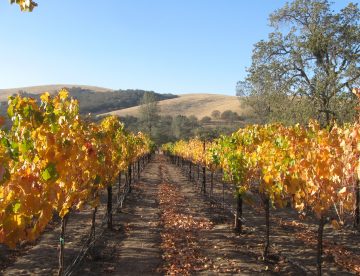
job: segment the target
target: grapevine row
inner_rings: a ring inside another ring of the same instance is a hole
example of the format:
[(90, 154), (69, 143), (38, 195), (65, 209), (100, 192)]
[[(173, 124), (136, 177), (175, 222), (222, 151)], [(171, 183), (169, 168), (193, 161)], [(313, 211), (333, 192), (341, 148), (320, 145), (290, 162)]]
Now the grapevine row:
[(137, 160), (150, 152), (153, 146), (149, 138), (141, 133), (135, 135), (124, 130), (124, 125), (114, 116), (107, 117), (97, 124), (79, 116), (79, 105), (76, 99), (69, 98), (67, 90), (61, 90), (57, 95), (52, 97), (49, 93), (42, 94), (40, 103), (31, 98), (15, 96), (9, 98), (8, 114), (12, 122), (11, 129), (0, 131), (0, 242), (12, 247), (22, 241), (33, 241), (38, 237), (55, 214), (64, 219), (71, 210), (80, 209), (86, 204), (97, 207), (99, 203), (99, 193), (113, 184), (120, 172), (126, 169)]
[[(331, 129), (321, 129), (317, 121), (312, 121), (306, 126), (295, 125), (289, 127), (279, 124), (257, 125), (251, 125), (237, 131), (228, 136), (223, 136), (211, 142), (206, 142), (196, 138), (189, 141), (180, 141), (163, 145), (162, 149), (170, 155), (179, 157), (208, 169), (213, 172), (221, 169), (225, 180), (234, 184), (237, 203), (236, 228), (241, 233), (241, 207), (243, 196), (251, 194), (255, 189), (260, 195), (264, 204), (266, 217), (267, 235), (265, 243), (264, 256), (267, 257), (269, 246), (269, 206), (280, 208), (289, 204), (302, 213), (309, 212), (316, 215), (319, 220), (318, 271), (321, 275), (322, 234), (326, 219), (330, 211), (335, 210), (339, 218), (332, 217), (331, 222), (334, 228), (338, 228), (342, 222), (342, 215), (347, 212), (359, 211), (358, 204), (358, 182), (360, 175), (359, 153), (360, 147), (360, 125), (356, 123), (342, 126), (333, 125)], [(356, 90), (357, 96), (360, 91)]]

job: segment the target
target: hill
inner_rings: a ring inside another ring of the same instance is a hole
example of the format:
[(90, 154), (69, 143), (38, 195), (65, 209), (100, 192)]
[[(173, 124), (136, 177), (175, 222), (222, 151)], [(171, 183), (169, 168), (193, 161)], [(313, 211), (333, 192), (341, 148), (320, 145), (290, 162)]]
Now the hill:
[(20, 91), (23, 91), (27, 93), (37, 95), (45, 92), (54, 93), (59, 90), (65, 87), (69, 89), (69, 88), (76, 87), (86, 90), (97, 92), (109, 92), (114, 90), (111, 89), (100, 87), (84, 85), (59, 84), (57, 85), (44, 85), (38, 86), (22, 87), (18, 88), (0, 89), (0, 101), (7, 101), (8, 97), (12, 95), (16, 94)]
[[(183, 94), (185, 95), (180, 95), (176, 98), (164, 100), (159, 103), (160, 110), (161, 110), (160, 114), (164, 116), (168, 115), (173, 116), (180, 115), (189, 116), (194, 115), (200, 119), (206, 116), (211, 116), (212, 111), (217, 110), (221, 112), (226, 110), (230, 110), (236, 112), (240, 115), (247, 115), (250, 109), (242, 107), (238, 97), (234, 96), (221, 95), (217, 94)], [(111, 114), (123, 117), (127, 115), (137, 117), (139, 116), (139, 106), (114, 111), (100, 115), (106, 115)]]
[(5, 89), (0, 89), (0, 93), (1, 113), (4, 114), (7, 108), (7, 101), (9, 96), (20, 93), (24, 96), (32, 97), (38, 99), (39, 99), (41, 93), (48, 92), (52, 94), (55, 93), (62, 88), (66, 88), (69, 92), (71, 96), (79, 100), (80, 104), (80, 112), (83, 114), (91, 113), (95, 114), (99, 114), (112, 111), (139, 105), (142, 98), (145, 92), (149, 92), (154, 93), (157, 100), (163, 100), (177, 97), (176, 95), (168, 94), (160, 94), (152, 91), (136, 90), (114, 90), (100, 87), (81, 85), (47, 85), (45, 86), (39, 86)]

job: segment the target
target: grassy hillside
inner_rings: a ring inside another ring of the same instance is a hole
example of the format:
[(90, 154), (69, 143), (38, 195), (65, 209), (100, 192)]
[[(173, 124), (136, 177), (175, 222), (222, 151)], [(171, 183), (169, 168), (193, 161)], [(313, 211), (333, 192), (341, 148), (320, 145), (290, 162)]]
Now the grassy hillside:
[(114, 90), (106, 88), (101, 87), (82, 85), (60, 84), (58, 85), (46, 85), (38, 86), (24, 87), (16, 88), (4, 89), (0, 89), (0, 101), (7, 101), (7, 98), (12, 95), (16, 94), (20, 91), (23, 91), (27, 93), (36, 95), (45, 92), (54, 93), (62, 88), (67, 87), (67, 88), (78, 87), (85, 90), (88, 90), (96, 92), (109, 92)]
[[(45, 93), (43, 92), (55, 93), (62, 88), (67, 88), (69, 91), (71, 96), (79, 100), (80, 104), (80, 113), (85, 114), (90, 113), (95, 114), (99, 114), (139, 105), (141, 99), (146, 91), (142, 90), (113, 90), (105, 88), (91, 86), (77, 85), (49, 85), (45, 86), (41, 86), (6, 89), (0, 89), (1, 114), (4, 114), (7, 108), (7, 100), (9, 96), (19, 93), (25, 96), (31, 97), (39, 99), (40, 94)], [(153, 92), (158, 100), (170, 99), (176, 97), (176, 95), (168, 94), (160, 94)]]
[[(182, 95), (179, 95), (179, 97), (172, 99), (164, 100), (159, 103), (160, 109), (163, 116), (169, 115), (172, 116), (181, 115), (188, 116), (195, 115), (199, 120), (205, 116), (211, 116), (212, 111), (217, 110), (221, 112), (226, 110), (230, 110), (244, 116), (248, 115), (249, 109), (242, 106), (238, 98), (234, 96), (230, 96), (214, 94), (186, 94)], [(113, 111), (105, 114), (112, 114), (124, 117), (124, 116), (128, 115), (136, 117), (140, 116), (139, 115), (139, 106)]]

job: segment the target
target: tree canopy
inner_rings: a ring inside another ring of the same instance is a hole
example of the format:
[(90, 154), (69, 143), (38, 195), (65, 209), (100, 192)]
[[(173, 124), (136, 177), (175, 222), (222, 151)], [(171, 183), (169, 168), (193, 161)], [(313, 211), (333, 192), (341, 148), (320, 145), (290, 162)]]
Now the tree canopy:
[(140, 111), (140, 119), (143, 124), (145, 132), (152, 136), (152, 131), (154, 127), (157, 123), (159, 119), (159, 111), (160, 111), (157, 100), (154, 93), (146, 92), (141, 100), (141, 103), (139, 111)]
[[(357, 4), (350, 3), (338, 12), (332, 11), (330, 3), (326, 0), (294, 0), (270, 15), (270, 25), (275, 30), (268, 35), (268, 40), (262, 40), (255, 44), (252, 57), (252, 64), (248, 71), (247, 81), (251, 84), (251, 95), (264, 95), (265, 98), (271, 95), (277, 94), (277, 99), (281, 95), (286, 97), (293, 96), (294, 101), (298, 103), (302, 99), (306, 99), (312, 106), (313, 113), (326, 125), (334, 118), (338, 118), (348, 111), (349, 106), (354, 98), (351, 92), (353, 88), (359, 86), (360, 80), (360, 12)], [(240, 83), (240, 89), (249, 87)]]

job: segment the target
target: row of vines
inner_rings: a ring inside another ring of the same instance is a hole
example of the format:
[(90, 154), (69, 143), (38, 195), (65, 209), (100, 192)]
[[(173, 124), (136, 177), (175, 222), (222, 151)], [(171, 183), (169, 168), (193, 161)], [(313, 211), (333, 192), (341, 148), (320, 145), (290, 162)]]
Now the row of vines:
[[(317, 122), (313, 121), (306, 126), (295, 125), (288, 127), (279, 124), (257, 125), (251, 125), (239, 130), (228, 136), (223, 136), (211, 142), (198, 139), (165, 144), (162, 149), (171, 156), (176, 156), (188, 161), (192, 164), (197, 164), (213, 172), (221, 170), (225, 181), (234, 184), (237, 201), (235, 228), (241, 233), (242, 221), (242, 201), (255, 191), (259, 194), (265, 207), (266, 221), (266, 235), (264, 251), (264, 257), (267, 256), (270, 244), (269, 237), (269, 207), (281, 208), (290, 205), (303, 215), (308, 214), (315, 215), (318, 219), (318, 274), (321, 275), (322, 249), (322, 238), (324, 225), (330, 221), (335, 229), (340, 227), (344, 222), (345, 214), (355, 215), (355, 224), (359, 224), (359, 192), (360, 164), (359, 160), (360, 142), (360, 124), (356, 123), (340, 126), (334, 125), (327, 129), (321, 129)], [(356, 89), (355, 94), (359, 97), (360, 90)]]
[[(48, 93), (43, 94), (39, 103), (34, 99), (18, 96), (9, 97), (8, 115), (11, 120), (11, 128), (0, 130), (0, 242), (12, 247), (23, 241), (32, 241), (38, 238), (55, 214), (61, 218), (64, 226), (68, 213), (73, 210), (79, 210), (85, 205), (89, 205), (95, 209), (99, 204), (100, 193), (105, 189), (109, 191), (121, 172), (126, 170), (152, 150), (153, 144), (143, 133), (134, 134), (124, 131), (124, 125), (114, 116), (106, 117), (100, 123), (95, 123), (79, 115), (79, 105), (76, 99), (69, 98), (67, 90), (61, 90), (57, 95), (52, 96)], [(61, 248), (63, 243), (60, 237)]]

